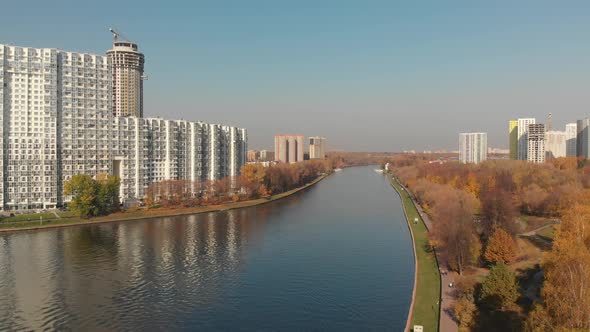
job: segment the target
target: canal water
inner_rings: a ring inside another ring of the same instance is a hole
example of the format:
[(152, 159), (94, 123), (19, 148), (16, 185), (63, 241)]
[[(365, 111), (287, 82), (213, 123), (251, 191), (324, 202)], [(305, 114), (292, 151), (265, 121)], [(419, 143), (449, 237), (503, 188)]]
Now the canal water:
[(51, 229), (0, 235), (0, 330), (141, 330), (294, 331), (324, 330), (343, 331), (379, 330), (402, 331), (411, 299), (414, 269), (411, 241), (399, 199), (383, 175), (374, 172), (373, 167), (356, 167), (335, 173), (311, 188), (283, 200), (251, 208), (198, 215)]

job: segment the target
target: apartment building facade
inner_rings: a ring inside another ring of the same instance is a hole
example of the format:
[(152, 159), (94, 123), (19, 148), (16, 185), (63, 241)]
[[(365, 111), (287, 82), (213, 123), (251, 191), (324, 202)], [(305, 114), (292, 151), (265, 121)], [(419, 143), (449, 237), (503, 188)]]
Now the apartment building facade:
[(303, 135), (275, 135), (275, 161), (288, 163), (292, 163), (299, 162), (304, 160), (304, 139)]
[(569, 123), (565, 125), (566, 145), (566, 156), (570, 157), (574, 157), (577, 156), (577, 123)]
[(536, 118), (519, 118), (517, 121), (517, 160), (529, 160), (528, 155), (528, 136), (527, 136), (530, 124), (536, 124)]
[(566, 132), (562, 131), (547, 131), (545, 134), (545, 159), (548, 160), (556, 158), (565, 157), (567, 152)]
[(509, 120), (509, 158), (513, 160), (519, 159), (518, 158), (518, 153), (517, 155), (518, 147), (518, 120)]
[(245, 164), (247, 141), (246, 129), (199, 122), (133, 117), (113, 116), (112, 69), (109, 57), (97, 55), (62, 51), (49, 48), (34, 48), (0, 45), (0, 115), (4, 124), (1, 128), (0, 142), (4, 147), (0, 153), (0, 191), (2, 195), (2, 207), (7, 210), (20, 210), (54, 208), (66, 204), (71, 198), (63, 195), (63, 184), (75, 174), (87, 174), (95, 177), (104, 173), (118, 175), (121, 181), (120, 193), (122, 201), (141, 199), (150, 183), (164, 180), (183, 179), (197, 181), (213, 180), (238, 175), (241, 166)]
[(545, 128), (545, 124), (529, 124), (527, 132), (527, 159), (529, 162), (540, 163), (544, 163), (546, 154)]
[(143, 54), (138, 49), (138, 45), (134, 43), (126, 41), (115, 41), (111, 50), (107, 51), (107, 56), (111, 64), (112, 70), (113, 112), (114, 116), (128, 116), (143, 117), (143, 90), (144, 68), (145, 59)]
[(481, 162), (487, 160), (487, 133), (460, 133), (459, 136), (459, 160), (463, 163), (472, 163), (476, 164)]
[(326, 154), (325, 148), (326, 146), (326, 138), (317, 136), (315, 137), (310, 137), (309, 140), (309, 155), (310, 159), (321, 159), (325, 158)]

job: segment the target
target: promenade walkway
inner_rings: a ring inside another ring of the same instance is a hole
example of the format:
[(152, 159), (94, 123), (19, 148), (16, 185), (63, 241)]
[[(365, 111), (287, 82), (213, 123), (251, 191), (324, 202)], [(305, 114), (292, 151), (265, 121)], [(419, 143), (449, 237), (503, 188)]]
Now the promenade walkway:
[[(436, 250), (436, 255), (440, 268), (440, 274), (442, 287), (441, 292), (442, 296), (441, 298), (442, 302), (440, 308), (440, 313), (439, 317), (440, 321), (439, 328), (441, 332), (453, 332), (458, 331), (458, 325), (452, 314), (452, 308), (455, 302), (455, 299), (453, 295), (453, 288), (449, 287), (450, 282), (454, 284), (457, 274), (448, 270), (448, 264), (446, 258), (441, 255)], [(420, 205), (414, 199), (412, 195), (410, 196), (416, 208), (428, 230), (431, 231), (433, 226), (429, 216), (425, 213)], [(406, 192), (411, 193), (406, 187), (399, 183)]]
[[(458, 331), (458, 325), (452, 314), (452, 308), (455, 302), (455, 299), (453, 293), (454, 288), (449, 287), (450, 282), (451, 283), (455, 284), (455, 279), (457, 275), (455, 272), (448, 271), (448, 264), (446, 258), (440, 255), (437, 250), (436, 254), (441, 270), (441, 280), (442, 288), (441, 292), (442, 294), (441, 301), (442, 299), (440, 318), (440, 332), (451, 332)], [(430, 232), (432, 228), (432, 222), (427, 214), (423, 211), (421, 206), (417, 202), (413, 200), (416, 207)]]

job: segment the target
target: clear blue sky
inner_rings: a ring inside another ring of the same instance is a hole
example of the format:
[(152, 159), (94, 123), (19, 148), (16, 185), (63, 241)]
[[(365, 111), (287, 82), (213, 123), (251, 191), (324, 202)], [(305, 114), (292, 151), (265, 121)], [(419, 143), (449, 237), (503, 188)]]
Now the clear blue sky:
[(590, 111), (590, 1), (347, 1), (343, 0), (287, 1), (140, 1), (4, 1), (0, 15), (0, 43), (39, 47), (50, 47), (103, 54), (113, 42), (108, 28), (113, 25), (138, 44), (146, 56), (145, 115), (233, 124), (249, 129), (250, 148), (272, 148), (274, 133), (296, 133), (327, 136), (332, 149), (387, 151), (434, 148), (456, 148), (459, 131), (488, 131), (490, 146), (507, 146), (507, 122), (509, 118), (533, 116), (542, 121), (552, 111), (555, 127), (588, 115)]

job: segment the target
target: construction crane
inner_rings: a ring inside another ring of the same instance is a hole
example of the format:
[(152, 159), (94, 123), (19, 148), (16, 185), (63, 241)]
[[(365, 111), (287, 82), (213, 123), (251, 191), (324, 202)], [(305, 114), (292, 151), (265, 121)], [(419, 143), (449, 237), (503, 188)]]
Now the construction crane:
[[(128, 38), (124, 35), (119, 32), (113, 28), (109, 28), (109, 30), (113, 35), (114, 44), (117, 43), (118, 40), (121, 36), (121, 39), (127, 42), (135, 44), (134, 42), (133, 42)], [(148, 80), (148, 76), (142, 73), (141, 77), (141, 80)], [(135, 45), (135, 50), (137, 50), (137, 45)]]
[(125, 41), (129, 42), (133, 42), (131, 40), (121, 33), (117, 31), (113, 28), (109, 28), (109, 30), (113, 35), (114, 42), (117, 42), (119, 38), (120, 38)]

